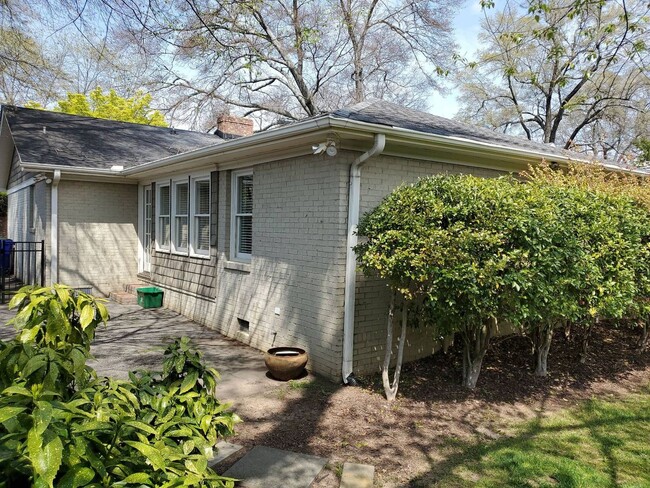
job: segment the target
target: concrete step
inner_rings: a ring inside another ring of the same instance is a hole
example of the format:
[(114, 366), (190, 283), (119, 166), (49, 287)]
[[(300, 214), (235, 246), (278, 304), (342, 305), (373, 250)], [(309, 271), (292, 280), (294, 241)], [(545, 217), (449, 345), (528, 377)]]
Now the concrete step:
[(137, 296), (134, 294), (126, 292), (110, 292), (109, 298), (114, 301), (121, 304), (137, 304)]
[(326, 464), (326, 459), (314, 456), (290, 452), (263, 446), (256, 446), (222, 475), (242, 480), (236, 486), (248, 488), (308, 488)]
[(243, 446), (226, 442), (222, 440), (215, 445), (217, 453), (213, 459), (208, 462), (209, 466), (213, 466), (223, 461), (237, 452), (243, 448)]
[(142, 282), (138, 282), (136, 283), (126, 284), (123, 286), (124, 290), (124, 292), (129, 293), (135, 295), (137, 295), (137, 289), (143, 287), (152, 286)]
[(351, 463), (344, 463), (342, 472), (340, 488), (372, 488), (374, 480), (374, 466)]

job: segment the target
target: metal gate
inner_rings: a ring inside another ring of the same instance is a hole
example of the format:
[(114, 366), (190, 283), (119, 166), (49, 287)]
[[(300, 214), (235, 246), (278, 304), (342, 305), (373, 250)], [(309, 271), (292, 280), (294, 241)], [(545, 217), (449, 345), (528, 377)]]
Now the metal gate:
[(3, 304), (10, 299), (11, 295), (21, 287), (27, 285), (36, 285), (45, 286), (45, 241), (14, 241), (6, 239), (0, 241), (0, 300)]

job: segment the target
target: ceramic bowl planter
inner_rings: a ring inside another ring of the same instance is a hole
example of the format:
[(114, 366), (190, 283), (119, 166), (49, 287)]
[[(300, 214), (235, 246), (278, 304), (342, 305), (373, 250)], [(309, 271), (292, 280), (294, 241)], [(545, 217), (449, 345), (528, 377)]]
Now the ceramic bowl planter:
[(268, 350), (265, 355), (265, 364), (273, 378), (283, 381), (286, 381), (300, 377), (308, 360), (308, 356), (305, 350), (294, 347), (276, 347)]

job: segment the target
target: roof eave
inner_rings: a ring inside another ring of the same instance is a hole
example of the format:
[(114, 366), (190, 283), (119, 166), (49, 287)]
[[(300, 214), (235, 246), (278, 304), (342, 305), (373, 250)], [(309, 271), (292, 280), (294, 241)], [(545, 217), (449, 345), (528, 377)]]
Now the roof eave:
[(76, 166), (64, 166), (51, 164), (37, 163), (21, 161), (20, 166), (24, 171), (33, 172), (45, 172), (49, 173), (58, 170), (63, 174), (69, 176), (98, 177), (101, 178), (112, 179), (121, 177), (122, 180), (128, 180), (127, 176), (123, 175), (123, 171), (117, 171), (109, 169), (99, 168), (88, 168)]
[[(482, 166), (509, 171), (523, 170), (530, 164), (545, 160), (558, 163), (562, 168), (573, 162), (589, 163), (593, 161), (578, 154), (564, 155), (557, 152), (538, 151), (464, 138), (427, 133), (398, 127), (386, 126), (329, 115), (319, 117), (269, 131), (262, 132), (145, 163), (119, 171), (100, 168), (65, 167), (36, 163), (21, 162), (23, 168), (30, 171), (52, 171), (57, 168), (66, 174), (131, 180), (180, 169), (186, 170), (191, 168), (212, 165), (220, 169), (231, 169), (240, 164), (250, 165), (265, 160), (278, 159), (278, 154), (284, 152), (281, 157), (310, 153), (311, 139), (321, 136), (329, 130), (361, 142), (370, 141), (375, 134), (382, 133), (387, 137), (387, 145), (403, 146), (399, 156), (407, 156), (411, 146), (417, 145), (427, 150), (446, 150), (451, 157), (450, 162), (461, 162), (472, 156), (472, 163), (481, 165), (481, 161), (488, 159)], [(602, 164), (607, 170), (636, 174), (645, 177), (649, 174), (636, 170), (631, 170), (612, 165)], [(285, 141), (293, 139), (294, 153), (287, 150)], [(259, 147), (265, 147), (264, 152), (260, 152)]]
[(138, 175), (168, 168), (182, 162), (184, 168), (189, 163), (193, 165), (202, 163), (209, 164), (215, 164), (214, 158), (218, 156), (231, 157), (248, 157), (251, 151), (256, 151), (259, 146), (291, 137), (298, 137), (324, 129), (330, 128), (329, 115), (268, 131), (256, 133), (252, 135), (231, 140), (215, 145), (205, 147), (146, 163), (126, 169), (121, 173), (126, 176)]

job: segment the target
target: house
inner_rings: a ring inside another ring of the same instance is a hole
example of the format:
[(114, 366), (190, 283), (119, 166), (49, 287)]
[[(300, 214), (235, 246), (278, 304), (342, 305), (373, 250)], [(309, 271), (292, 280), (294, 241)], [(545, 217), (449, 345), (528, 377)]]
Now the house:
[[(383, 358), (388, 290), (381, 281), (360, 277), (351, 248), (356, 242), (355, 227), (360, 215), (374, 208), (390, 191), (402, 183), (436, 173), (471, 173), (488, 177), (520, 170), (547, 159), (565, 165), (573, 156), (562, 149), (500, 134), (380, 101), (363, 103), (253, 135), (250, 121), (222, 116), (217, 136), (4, 106), (0, 129), (0, 181), (9, 192), (9, 238), (46, 240), (46, 282), (61, 282), (105, 295), (137, 280), (163, 288), (165, 306), (258, 349), (287, 345), (303, 347), (310, 353), (310, 368), (334, 379), (378, 370)], [(414, 330), (405, 349), (405, 361), (431, 354), (441, 345), (427, 330)]]

